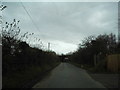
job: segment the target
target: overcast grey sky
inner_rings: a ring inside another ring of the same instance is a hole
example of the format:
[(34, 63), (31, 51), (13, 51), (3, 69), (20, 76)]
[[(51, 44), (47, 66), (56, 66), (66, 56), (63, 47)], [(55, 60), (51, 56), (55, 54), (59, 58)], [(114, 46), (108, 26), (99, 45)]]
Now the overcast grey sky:
[[(40, 38), (46, 48), (47, 48), (47, 43), (50, 42), (51, 44), (51, 50), (52, 50), (60, 54), (63, 53), (65, 54), (66, 53), (74, 51), (77, 49), (79, 43), (86, 37), (92, 35), (97, 35), (107, 33), (112, 33), (110, 32), (117, 34), (118, 26), (117, 28), (118, 16), (118, 3), (116, 2), (23, 2), (23, 4), (32, 18), (35, 24), (35, 25), (32, 22), (28, 15), (25, 11), (20, 2), (4, 2), (3, 4), (7, 6), (7, 7), (3, 12), (3, 19), (5, 23), (6, 21), (11, 22), (14, 18), (18, 20), (20, 20), (20, 26), (21, 30), (23, 33), (28, 31), (32, 33), (33, 32), (35, 33), (34, 37), (36, 37)], [(33, 41), (33, 39), (30, 40), (32, 41), (30, 42), (40, 44), (38, 43)]]

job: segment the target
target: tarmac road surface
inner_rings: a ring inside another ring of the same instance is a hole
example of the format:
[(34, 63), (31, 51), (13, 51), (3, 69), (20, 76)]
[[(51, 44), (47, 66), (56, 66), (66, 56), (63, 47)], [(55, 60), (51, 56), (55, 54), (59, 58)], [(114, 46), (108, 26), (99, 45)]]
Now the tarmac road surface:
[(85, 70), (77, 67), (71, 64), (67, 63), (61, 63), (61, 64), (56, 67), (56, 68), (51, 71), (49, 75), (33, 86), (33, 88), (105, 88), (102, 84), (92, 79)]

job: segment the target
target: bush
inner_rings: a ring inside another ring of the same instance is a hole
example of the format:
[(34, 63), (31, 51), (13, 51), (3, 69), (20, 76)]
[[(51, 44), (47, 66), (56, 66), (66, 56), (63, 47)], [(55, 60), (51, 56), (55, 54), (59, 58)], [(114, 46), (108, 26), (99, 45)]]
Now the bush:
[[(13, 23), (10, 24), (6, 22), (6, 26), (3, 28), (2, 33), (2, 43), (3, 41), (2, 50), (2, 59), (3, 57), (2, 63), (3, 69), (2, 67), (3, 75), (3, 88), (8, 88), (19, 87), (23, 86), (23, 83), (29, 82), (42, 72), (44, 72), (50, 69), (54, 66), (59, 62), (59, 59), (55, 52), (49, 51), (50, 52), (41, 50), (43, 49), (34, 48), (30, 47), (26, 42), (21, 40), (21, 38), (19, 39), (20, 28), (19, 30), (18, 26), (17, 28), (18, 22), (14, 19)], [(26, 33), (25, 34), (21, 37), (25, 37)]]

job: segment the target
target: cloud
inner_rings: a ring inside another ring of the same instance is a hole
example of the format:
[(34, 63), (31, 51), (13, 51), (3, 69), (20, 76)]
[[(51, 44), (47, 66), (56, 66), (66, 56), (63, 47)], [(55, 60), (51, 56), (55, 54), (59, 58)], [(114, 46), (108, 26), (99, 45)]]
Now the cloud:
[(50, 47), (55, 51), (60, 53), (66, 53), (72, 51), (74, 51), (79, 43), (86, 37), (90, 35), (96, 35), (105, 33), (109, 33), (114, 32), (112, 33), (117, 33), (117, 21), (118, 19), (117, 2), (25, 2), (23, 3), (25, 7), (29, 13), (33, 20), (33, 22), (25, 11), (20, 2), (15, 2), (9, 3), (11, 2), (6, 2), (5, 5), (7, 5), (7, 9), (3, 11), (4, 21), (10, 21), (14, 19), (15, 18), (21, 21), (20, 27), (21, 27), (22, 32), (33, 32), (35, 33), (34, 37), (38, 37), (39, 38), (47, 45), (47, 42), (51, 42), (55, 44), (57, 43), (57, 45), (53, 47)]
[(61, 54), (61, 53), (64, 54), (69, 52), (67, 51), (72, 52), (76, 51), (77, 47), (78, 46), (71, 43), (68, 43), (61, 41), (54, 40), (56, 41), (51, 41), (51, 50), (55, 51), (59, 51), (56, 53)]

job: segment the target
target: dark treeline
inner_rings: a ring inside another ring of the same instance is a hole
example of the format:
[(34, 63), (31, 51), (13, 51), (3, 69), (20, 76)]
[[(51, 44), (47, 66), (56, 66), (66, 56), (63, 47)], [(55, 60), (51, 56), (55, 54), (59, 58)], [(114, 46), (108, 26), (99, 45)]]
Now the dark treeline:
[[(88, 68), (96, 66), (96, 71), (103, 71), (101, 70), (105, 71), (106, 69), (106, 60), (105, 60), (107, 55), (120, 53), (120, 44), (118, 44), (116, 39), (116, 35), (115, 35), (111, 33), (112, 34), (106, 35), (108, 34), (98, 35), (97, 37), (93, 36), (90, 36), (84, 39), (80, 45), (79, 43), (79, 47), (77, 51), (69, 55), (71, 56), (69, 57), (71, 61), (81, 65), (81, 67), (90, 67)], [(96, 58), (96, 62), (95, 60)]]
[[(27, 37), (26, 34), (20, 36), (20, 31), (21, 31), (19, 27), (18, 26), (19, 21), (17, 21), (14, 19), (15, 20), (11, 23), (6, 22), (5, 27), (2, 28), (2, 64), (3, 84), (3, 88), (16, 87), (21, 87), (21, 84), (23, 83), (19, 83), (20, 81), (24, 83), (24, 82), (26, 78), (30, 79), (35, 77), (34, 76), (32, 77), (29, 78), (29, 75), (30, 74), (32, 74), (34, 75), (34, 71), (36, 71), (32, 69), (33, 67), (39, 67), (34, 69), (40, 69), (40, 72), (39, 70), (35, 72), (37, 76), (39, 74), (37, 73), (43, 72), (53, 67), (59, 63), (59, 59), (55, 52), (49, 51), (44, 51), (41, 49), (30, 47), (25, 41), (21, 41), (23, 40), (23, 38)], [(20, 73), (23, 72), (25, 73), (23, 74), (24, 76), (22, 78)], [(16, 73), (20, 74), (18, 76), (13, 74)], [(29, 74), (26, 72), (26, 71), (28, 72), (29, 69)], [(24, 74), (28, 74), (26, 75), (25, 76)], [(21, 79), (22, 79), (24, 80), (22, 81)], [(16, 76), (16, 80), (15, 78)], [(30, 69), (31, 67), (31, 70)]]

